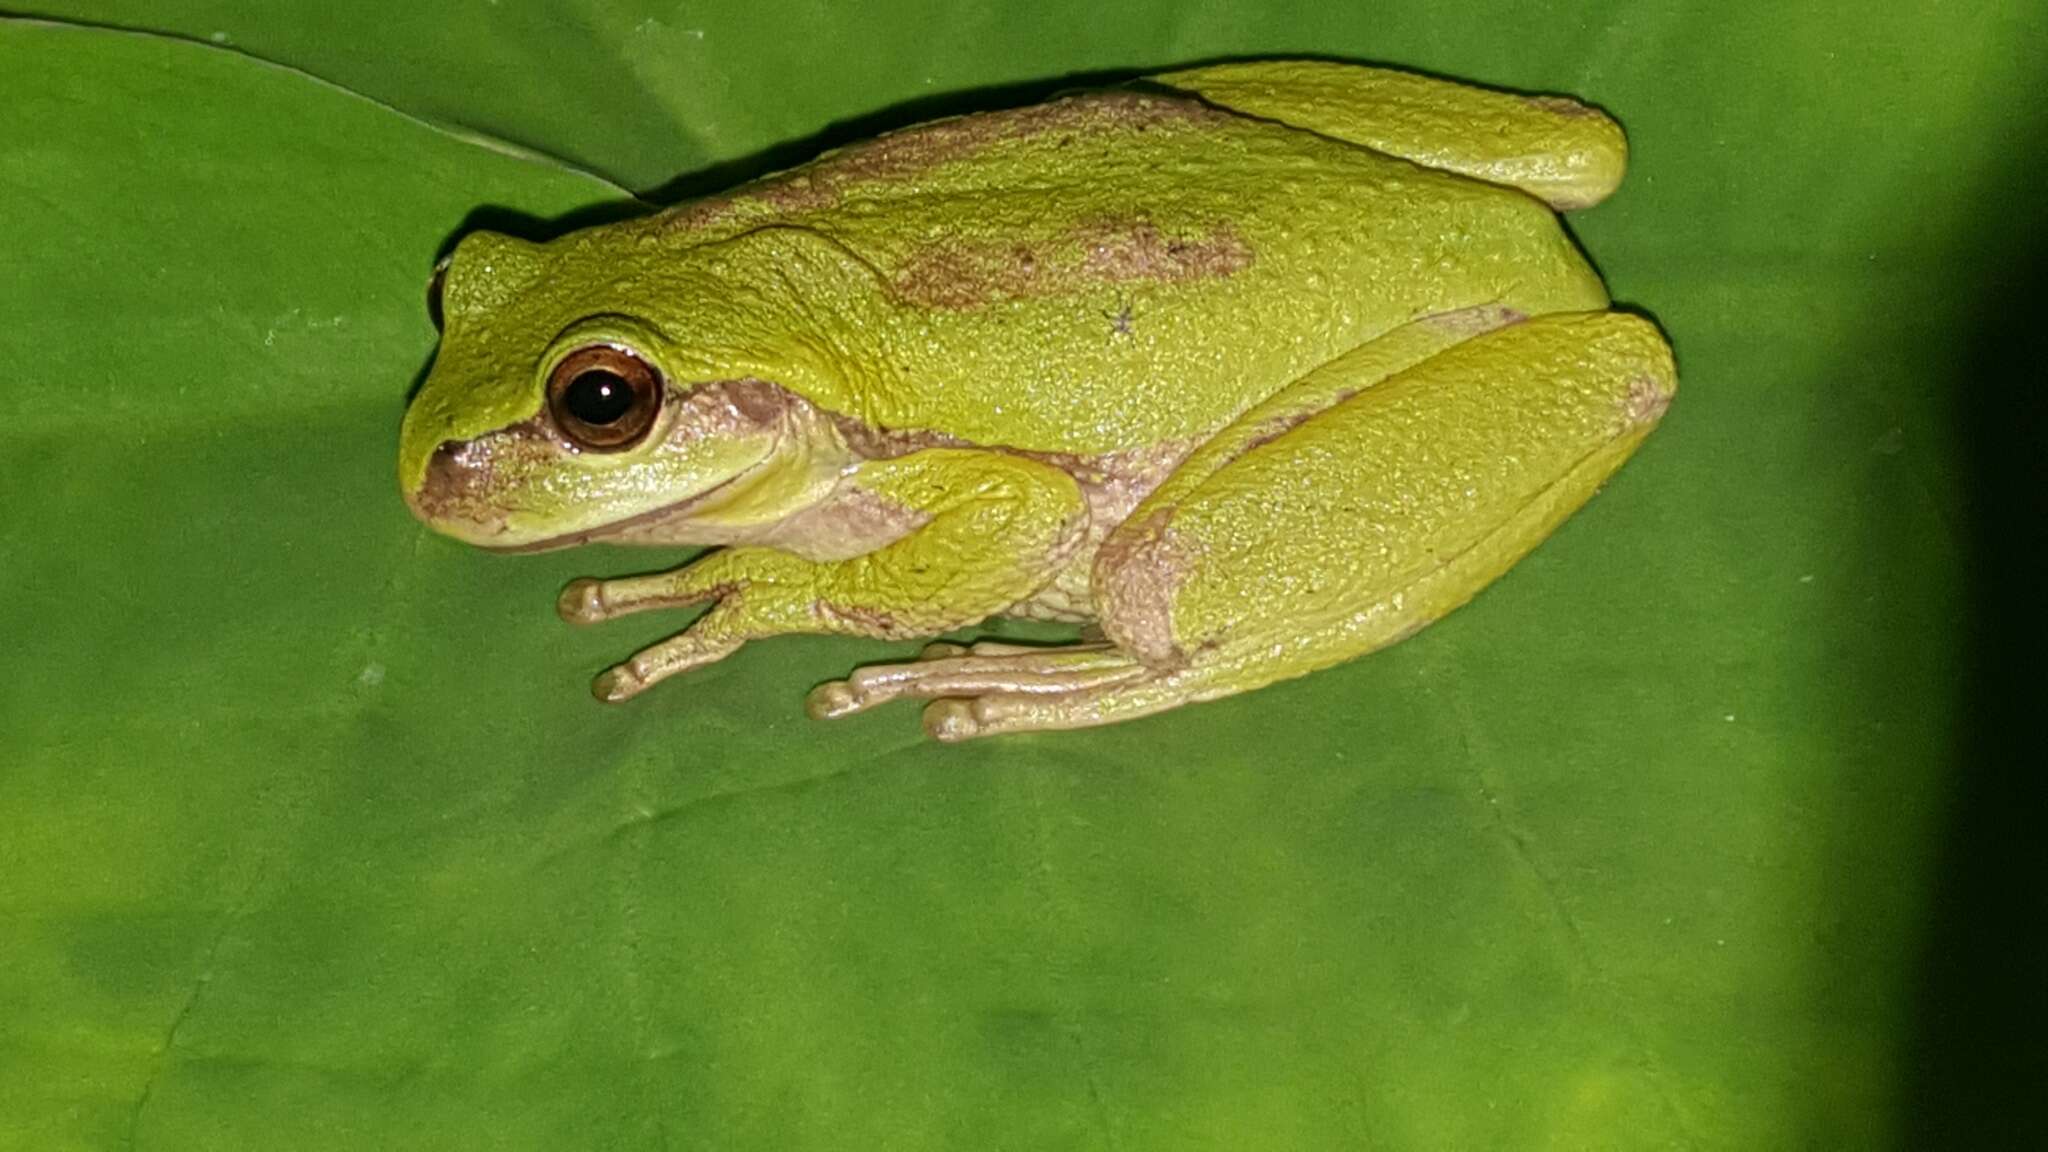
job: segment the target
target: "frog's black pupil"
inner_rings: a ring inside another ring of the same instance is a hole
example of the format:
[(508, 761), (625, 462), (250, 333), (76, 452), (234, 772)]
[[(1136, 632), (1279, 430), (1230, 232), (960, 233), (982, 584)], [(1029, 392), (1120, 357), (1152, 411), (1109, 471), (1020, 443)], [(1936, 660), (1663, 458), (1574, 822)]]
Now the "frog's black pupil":
[(625, 416), (634, 404), (633, 390), (625, 379), (610, 371), (595, 369), (582, 372), (571, 381), (563, 397), (569, 413), (583, 423), (594, 426), (609, 426)]

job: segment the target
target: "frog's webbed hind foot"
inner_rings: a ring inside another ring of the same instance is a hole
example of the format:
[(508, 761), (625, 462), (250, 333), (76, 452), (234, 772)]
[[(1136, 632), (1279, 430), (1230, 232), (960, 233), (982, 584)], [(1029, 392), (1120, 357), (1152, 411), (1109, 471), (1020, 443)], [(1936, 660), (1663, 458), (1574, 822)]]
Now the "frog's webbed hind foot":
[(1104, 642), (1049, 648), (986, 642), (967, 646), (941, 643), (928, 646), (918, 661), (865, 667), (854, 671), (848, 678), (819, 685), (807, 698), (807, 709), (814, 718), (827, 719), (849, 715), (902, 697), (926, 699), (994, 695), (1046, 696), (1072, 693), (1123, 683), (1144, 675), (1148, 670), (1139, 662)]
[(1074, 683), (1057, 691), (995, 691), (969, 696), (948, 696), (936, 700), (923, 711), (923, 726), (929, 736), (946, 743), (994, 735), (1093, 727), (1154, 714), (1202, 698), (1181, 674), (1161, 672), (1133, 661), (1133, 671), (1126, 675), (1089, 684)]
[(806, 702), (812, 717), (824, 719), (846, 716), (902, 697), (932, 700), (923, 713), (924, 729), (936, 740), (951, 742), (999, 734), (1091, 727), (1157, 713), (1203, 697), (1203, 686), (1214, 683), (1216, 667), (1166, 669), (1150, 665), (1109, 643), (1089, 642), (1054, 648), (988, 643), (966, 646), (944, 643), (928, 645), (918, 661), (861, 668), (844, 680), (819, 685)]

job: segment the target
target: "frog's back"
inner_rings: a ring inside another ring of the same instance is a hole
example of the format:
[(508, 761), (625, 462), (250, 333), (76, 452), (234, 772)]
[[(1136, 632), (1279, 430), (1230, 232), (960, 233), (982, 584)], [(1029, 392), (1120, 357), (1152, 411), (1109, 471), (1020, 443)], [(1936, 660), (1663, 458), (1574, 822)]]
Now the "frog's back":
[(1028, 108), (934, 122), (845, 149), (793, 170), (655, 218), (666, 236), (711, 242), (772, 225), (798, 225), (829, 237), (871, 268), (888, 302), (877, 338), (910, 387), (873, 386), (861, 418), (887, 427), (928, 429), (971, 441), (1050, 451), (1099, 452), (1200, 438), (1308, 369), (1413, 318), (1509, 299), (1545, 280), (1599, 308), (1605, 296), (1546, 206), (1526, 195), (1165, 91), (1114, 90), (1076, 95)]

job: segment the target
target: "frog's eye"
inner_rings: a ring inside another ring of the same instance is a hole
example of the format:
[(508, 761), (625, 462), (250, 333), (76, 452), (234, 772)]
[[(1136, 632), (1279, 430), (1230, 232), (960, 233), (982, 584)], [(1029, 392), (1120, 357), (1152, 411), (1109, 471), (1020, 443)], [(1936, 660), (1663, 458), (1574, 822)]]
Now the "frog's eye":
[(572, 351), (553, 368), (548, 381), (548, 404), (557, 427), (579, 447), (596, 451), (618, 451), (639, 443), (653, 425), (664, 389), (659, 371), (633, 351), (617, 344), (594, 344)]

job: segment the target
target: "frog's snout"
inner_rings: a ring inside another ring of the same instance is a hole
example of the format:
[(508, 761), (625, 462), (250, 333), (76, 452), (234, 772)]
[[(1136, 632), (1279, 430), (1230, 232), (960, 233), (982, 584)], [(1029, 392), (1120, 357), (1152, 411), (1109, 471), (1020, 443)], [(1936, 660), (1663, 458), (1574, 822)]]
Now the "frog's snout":
[(444, 442), (431, 453), (420, 483), (403, 491), (410, 510), (420, 521), (437, 532), (474, 543), (487, 544), (504, 530), (503, 518), (494, 513), (489, 495), (494, 472), (489, 461), (476, 459), (467, 446)]

